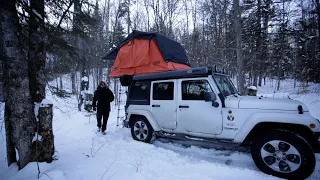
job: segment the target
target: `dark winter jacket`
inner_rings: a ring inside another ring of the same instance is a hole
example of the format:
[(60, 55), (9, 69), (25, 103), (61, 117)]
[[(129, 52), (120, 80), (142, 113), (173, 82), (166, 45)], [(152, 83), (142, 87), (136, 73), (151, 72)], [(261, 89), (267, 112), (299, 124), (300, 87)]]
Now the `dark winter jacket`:
[[(110, 89), (105, 87), (103, 88), (99, 86), (95, 92), (94, 91), (93, 104), (93, 108), (97, 107), (97, 111), (99, 112), (103, 112), (110, 111), (110, 103), (114, 100), (114, 96), (111, 90)], [(97, 102), (97, 106), (96, 104)]]

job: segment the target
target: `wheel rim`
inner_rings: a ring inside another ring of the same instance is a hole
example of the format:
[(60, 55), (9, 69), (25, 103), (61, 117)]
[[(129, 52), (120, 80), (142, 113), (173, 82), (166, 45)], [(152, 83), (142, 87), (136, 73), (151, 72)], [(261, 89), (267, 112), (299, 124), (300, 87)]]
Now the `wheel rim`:
[(275, 171), (283, 173), (290, 173), (297, 170), (300, 167), (301, 163), (301, 156), (298, 150), (292, 145), (290, 143), (278, 140), (273, 140), (264, 144), (262, 148), (261, 149), (261, 156), (265, 164)]
[(148, 129), (146, 124), (142, 121), (137, 121), (136, 123), (135, 121), (134, 128), (134, 134), (136, 138), (142, 141), (146, 139), (148, 134)]

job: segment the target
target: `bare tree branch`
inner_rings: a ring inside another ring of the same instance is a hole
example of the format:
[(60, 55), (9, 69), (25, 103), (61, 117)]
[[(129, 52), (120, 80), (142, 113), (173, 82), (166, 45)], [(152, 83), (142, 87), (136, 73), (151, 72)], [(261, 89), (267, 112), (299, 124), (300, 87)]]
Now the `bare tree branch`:
[(63, 13), (61, 17), (57, 26), (57, 28), (60, 28), (60, 26), (63, 20), (69, 11), (69, 10), (71, 7), (74, 1), (75, 0), (70, 0), (69, 3), (68, 7), (67, 8)]

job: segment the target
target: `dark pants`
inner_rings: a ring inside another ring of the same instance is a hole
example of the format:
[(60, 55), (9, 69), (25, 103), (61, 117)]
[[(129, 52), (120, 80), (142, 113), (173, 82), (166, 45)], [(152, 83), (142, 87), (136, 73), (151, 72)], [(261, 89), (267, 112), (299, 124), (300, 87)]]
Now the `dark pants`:
[[(107, 130), (106, 129), (106, 127), (109, 115), (109, 111), (104, 111), (106, 112), (97, 112), (97, 126), (100, 128), (102, 128), (102, 130), (103, 131)], [(103, 117), (103, 120), (102, 127), (101, 126), (101, 121)]]

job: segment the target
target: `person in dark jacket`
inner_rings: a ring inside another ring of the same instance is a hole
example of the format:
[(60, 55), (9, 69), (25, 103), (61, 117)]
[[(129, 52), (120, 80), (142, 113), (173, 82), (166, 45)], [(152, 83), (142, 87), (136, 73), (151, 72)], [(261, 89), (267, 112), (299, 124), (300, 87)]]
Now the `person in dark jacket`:
[[(101, 81), (100, 81), (96, 91), (94, 93), (93, 102), (92, 107), (93, 105), (93, 110), (96, 111), (97, 109), (97, 120), (98, 132), (100, 132), (100, 129), (105, 135), (105, 132), (110, 111), (110, 103), (114, 100), (114, 96), (112, 91), (106, 86), (105, 82)], [(101, 127), (101, 121), (103, 117), (103, 122)]]

